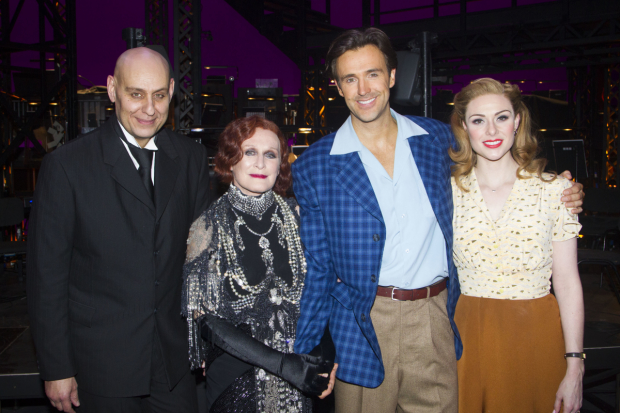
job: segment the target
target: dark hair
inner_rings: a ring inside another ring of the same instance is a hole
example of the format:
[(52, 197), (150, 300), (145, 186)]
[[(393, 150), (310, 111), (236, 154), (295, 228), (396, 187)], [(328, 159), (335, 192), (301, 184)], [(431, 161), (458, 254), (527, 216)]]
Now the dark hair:
[(353, 29), (345, 32), (338, 36), (331, 44), (327, 53), (326, 60), (326, 68), (328, 76), (338, 81), (337, 66), (337, 59), (349, 50), (357, 50), (368, 45), (374, 45), (381, 51), (384, 56), (389, 75), (392, 69), (397, 68), (397, 57), (396, 53), (393, 49), (389, 38), (382, 30), (373, 27), (363, 30)]
[(220, 135), (218, 143), (218, 151), (215, 157), (215, 170), (220, 176), (224, 183), (230, 183), (233, 179), (231, 167), (240, 162), (243, 157), (241, 145), (244, 141), (252, 137), (258, 128), (270, 131), (276, 134), (280, 142), (280, 153), (281, 159), (280, 172), (276, 180), (273, 191), (282, 196), (285, 196), (287, 190), (290, 186), (292, 182), (292, 178), (290, 164), (288, 160), (289, 151), (287, 142), (283, 134), (275, 123), (258, 116), (250, 116), (252, 117), (240, 118), (228, 124), (224, 131)]

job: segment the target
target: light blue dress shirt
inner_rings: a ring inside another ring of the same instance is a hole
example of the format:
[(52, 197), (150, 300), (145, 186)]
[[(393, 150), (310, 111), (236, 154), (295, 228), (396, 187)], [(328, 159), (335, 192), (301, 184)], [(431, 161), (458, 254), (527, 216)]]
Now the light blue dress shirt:
[(433, 284), (448, 276), (448, 267), (446, 259), (446, 246), (442, 231), (435, 216), (411, 151), (408, 140), (427, 133), (426, 131), (407, 118), (391, 110), (391, 115), (397, 121), (398, 131), (395, 154), (393, 175), (392, 179), (385, 169), (372, 153), (361, 143), (353, 127), (350, 116), (337, 133), (329, 155), (339, 155), (355, 152), (359, 155), (376, 196), (386, 227), (387, 236), (380, 271), (378, 284), (382, 286), (392, 286), (405, 289), (413, 289), (425, 287)]

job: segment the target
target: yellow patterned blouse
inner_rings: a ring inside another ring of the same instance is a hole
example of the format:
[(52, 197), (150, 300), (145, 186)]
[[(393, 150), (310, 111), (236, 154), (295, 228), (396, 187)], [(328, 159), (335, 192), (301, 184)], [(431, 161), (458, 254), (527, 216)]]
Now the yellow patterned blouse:
[[(528, 179), (517, 179), (497, 221), (492, 221), (481, 192), (473, 169), (470, 175), (462, 178), (463, 186), (470, 189), (467, 193), (460, 191), (452, 177), (453, 200), (455, 213), (453, 218), (454, 238), (453, 256), (458, 272), (462, 294), (480, 297), (506, 299), (532, 299), (542, 297), (549, 293), (552, 268), (552, 241), (562, 241), (576, 237), (581, 227), (575, 215), (571, 214), (561, 201), (562, 191), (573, 184), (561, 176), (551, 182), (545, 182), (534, 175)], [(546, 180), (550, 174), (544, 174)]]

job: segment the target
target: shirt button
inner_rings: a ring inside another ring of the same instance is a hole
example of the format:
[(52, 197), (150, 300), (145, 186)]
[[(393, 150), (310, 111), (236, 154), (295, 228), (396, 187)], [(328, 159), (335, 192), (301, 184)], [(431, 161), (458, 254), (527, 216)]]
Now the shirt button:
[(158, 250), (157, 250), (153, 252), (154, 256), (157, 256), (159, 252)]
[(154, 309), (154, 314), (158, 313), (157, 312), (157, 309)]
[(378, 242), (380, 240), (380, 236), (378, 234), (374, 234), (373, 237), (373, 241)]
[(371, 277), (371, 282), (374, 282), (372, 283), (376, 282), (376, 278), (375, 274), (372, 274)]
[(407, 249), (404, 251), (408, 254), (409, 253), (409, 249)]
[(402, 214), (401, 218), (405, 218), (406, 214)]
[(160, 284), (158, 280), (155, 281), (155, 286), (159, 286), (159, 284)]
[(365, 322), (366, 321), (366, 317), (365, 314), (361, 314), (361, 318), (360, 316), (362, 322)]

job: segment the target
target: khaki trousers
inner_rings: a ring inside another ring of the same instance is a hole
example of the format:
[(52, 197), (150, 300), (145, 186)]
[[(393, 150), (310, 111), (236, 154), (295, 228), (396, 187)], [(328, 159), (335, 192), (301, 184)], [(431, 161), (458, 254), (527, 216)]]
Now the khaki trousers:
[(385, 378), (381, 385), (376, 388), (366, 388), (337, 380), (334, 388), (336, 413), (391, 413), (395, 412), (438, 413), (457, 413), (458, 398), (456, 362), (453, 333), (449, 320), (446, 307), (447, 297), (447, 290), (443, 290), (438, 296), (414, 301), (395, 301), (385, 297), (376, 297), (370, 316), (378, 339), (385, 369)]

